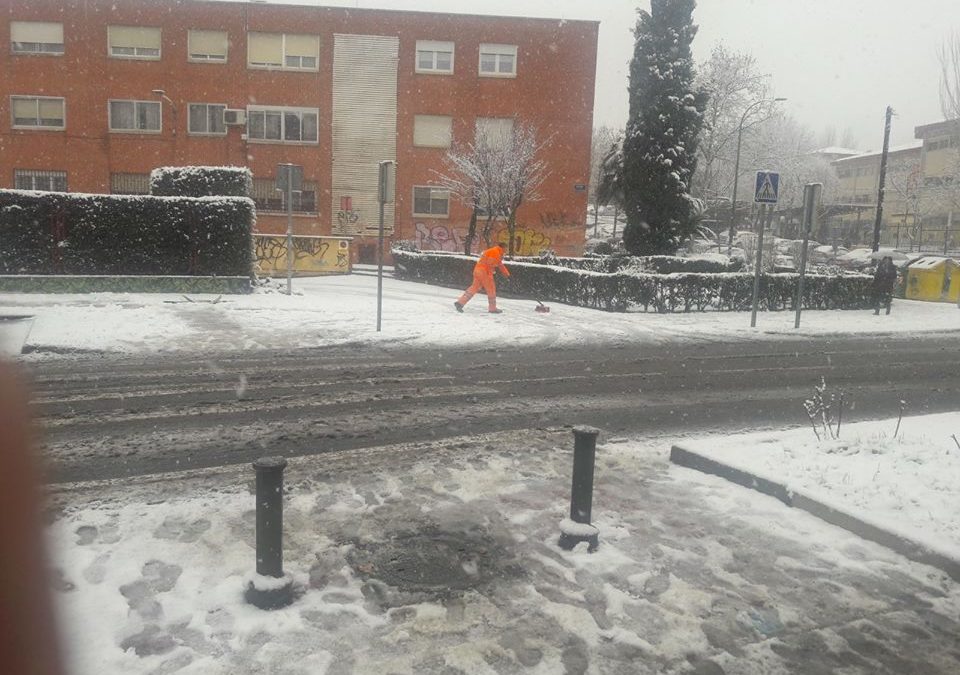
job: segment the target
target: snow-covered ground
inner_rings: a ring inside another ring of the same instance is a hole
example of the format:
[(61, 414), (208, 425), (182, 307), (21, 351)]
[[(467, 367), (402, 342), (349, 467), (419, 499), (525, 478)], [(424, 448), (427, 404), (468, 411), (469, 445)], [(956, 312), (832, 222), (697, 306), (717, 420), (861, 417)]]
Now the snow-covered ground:
[(960, 446), (955, 435), (960, 433), (960, 412), (904, 418), (896, 437), (897, 419), (890, 419), (842, 425), (839, 439), (831, 439), (829, 431), (819, 430), (823, 440), (818, 440), (811, 428), (716, 437), (684, 443), (684, 447), (750, 473), (785, 485), (788, 489), (802, 492), (888, 530), (950, 555), (953, 559), (960, 560), (960, 523), (956, 522), (960, 499)]
[(804, 311), (800, 331), (793, 330), (793, 312), (760, 313), (756, 330), (749, 327), (749, 314), (716, 312), (662, 315), (647, 313), (618, 314), (551, 303), (551, 313), (536, 313), (533, 301), (500, 299), (504, 314), (488, 315), (484, 296), (476, 297), (461, 316), (453, 310), (457, 290), (385, 278), (382, 333), (376, 333), (376, 278), (365, 275), (295, 279), (293, 297), (277, 291), (281, 283), (245, 296), (204, 297), (155, 294), (0, 294), (0, 314), (32, 314), (36, 316), (26, 346), (38, 356), (51, 353), (88, 350), (134, 352), (173, 351), (227, 351), (235, 349), (274, 349), (347, 344), (410, 345), (565, 345), (683, 340), (755, 339), (842, 334), (903, 334), (960, 330), (960, 312), (954, 304), (896, 300), (891, 316), (875, 316), (869, 311)]
[[(300, 597), (288, 608), (266, 613), (243, 603), (244, 582), (254, 567), (254, 507), (249, 466), (68, 488), (54, 495), (60, 510), (49, 531), (59, 575), (56, 594), (73, 675), (180, 673), (184, 675), (390, 673), (736, 673), (740, 674), (826, 672), (852, 657), (874, 665), (870, 672), (947, 672), (953, 619), (960, 613), (960, 588), (931, 568), (913, 563), (761, 495), (666, 463), (667, 438), (639, 443), (600, 438), (593, 517), (602, 541), (597, 553), (563, 552), (556, 544), (569, 499), (572, 440), (568, 431), (494, 434), (448, 442), (292, 459), (287, 470), (285, 568), (297, 582)], [(392, 576), (465, 580), (461, 590), (422, 591), (389, 582)], [(883, 637), (889, 661), (858, 636), (865, 632)], [(916, 616), (904, 599), (913, 597), (925, 610)], [(423, 563), (412, 572), (397, 563), (412, 559)]]

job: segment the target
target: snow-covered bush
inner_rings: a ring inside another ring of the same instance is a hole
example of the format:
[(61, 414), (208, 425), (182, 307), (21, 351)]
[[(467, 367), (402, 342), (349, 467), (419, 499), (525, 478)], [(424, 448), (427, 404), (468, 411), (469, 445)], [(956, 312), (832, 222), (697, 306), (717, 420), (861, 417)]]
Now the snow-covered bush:
[(177, 196), (190, 197), (223, 196), (245, 197), (250, 196), (252, 189), (252, 175), (248, 167), (218, 166), (188, 166), (186, 167), (163, 167), (152, 170), (150, 177), (150, 191), (153, 196)]
[[(608, 259), (561, 259), (561, 265), (545, 265), (525, 259), (506, 262), (511, 272), (510, 278), (498, 280), (498, 292), (510, 296), (552, 301), (613, 311), (635, 310), (661, 312), (718, 311), (742, 311), (751, 308), (753, 275), (749, 273), (684, 273), (662, 274), (633, 271), (574, 269), (565, 265), (570, 261), (586, 261), (597, 265), (610, 264)], [(442, 255), (393, 250), (396, 277), (458, 288), (469, 284), (476, 258), (458, 255)], [(803, 307), (807, 309), (862, 309), (870, 307), (870, 277), (863, 275), (807, 275), (804, 287)], [(766, 310), (792, 309), (797, 280), (797, 274), (765, 274), (760, 279), (760, 307)]]
[(254, 203), (247, 197), (212, 197), (196, 198), (108, 195), (0, 190), (0, 274), (139, 275), (250, 276), (252, 272), (252, 232), (255, 216)]

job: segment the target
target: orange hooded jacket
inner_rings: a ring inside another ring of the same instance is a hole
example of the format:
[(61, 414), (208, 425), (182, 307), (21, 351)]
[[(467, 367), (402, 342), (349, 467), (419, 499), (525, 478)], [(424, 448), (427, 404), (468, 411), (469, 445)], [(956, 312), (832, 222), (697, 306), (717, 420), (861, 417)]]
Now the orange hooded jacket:
[(496, 268), (507, 278), (511, 275), (503, 263), (503, 249), (499, 246), (494, 246), (484, 251), (483, 251), (475, 267), (475, 271), (481, 271), (491, 276)]

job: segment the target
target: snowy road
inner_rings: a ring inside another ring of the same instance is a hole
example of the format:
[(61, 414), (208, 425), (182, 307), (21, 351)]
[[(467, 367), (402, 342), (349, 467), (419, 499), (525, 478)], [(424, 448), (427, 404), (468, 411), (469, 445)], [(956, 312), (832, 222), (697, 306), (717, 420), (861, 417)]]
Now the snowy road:
[(613, 434), (671, 433), (675, 438), (717, 430), (729, 431), (805, 422), (801, 404), (821, 377), (848, 392), (850, 421), (896, 415), (899, 399), (906, 400), (910, 414), (955, 410), (960, 404), (960, 348), (953, 337), (929, 335), (922, 338), (825, 338), (797, 341), (535, 348), (522, 346), (498, 351), (459, 348), (387, 349), (368, 346), (190, 355), (113, 356), (33, 362), (37, 411), (42, 417), (52, 482), (113, 478), (245, 463), (266, 453), (299, 456), (515, 429), (551, 428), (588, 422)]

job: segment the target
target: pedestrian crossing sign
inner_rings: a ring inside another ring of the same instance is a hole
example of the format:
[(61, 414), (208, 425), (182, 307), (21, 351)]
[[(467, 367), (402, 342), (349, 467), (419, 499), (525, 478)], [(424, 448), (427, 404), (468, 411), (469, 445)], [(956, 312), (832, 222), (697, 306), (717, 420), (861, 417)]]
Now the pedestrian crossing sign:
[(779, 179), (779, 173), (766, 171), (758, 171), (756, 175), (755, 194), (754, 202), (759, 203), (777, 203), (778, 199)]

